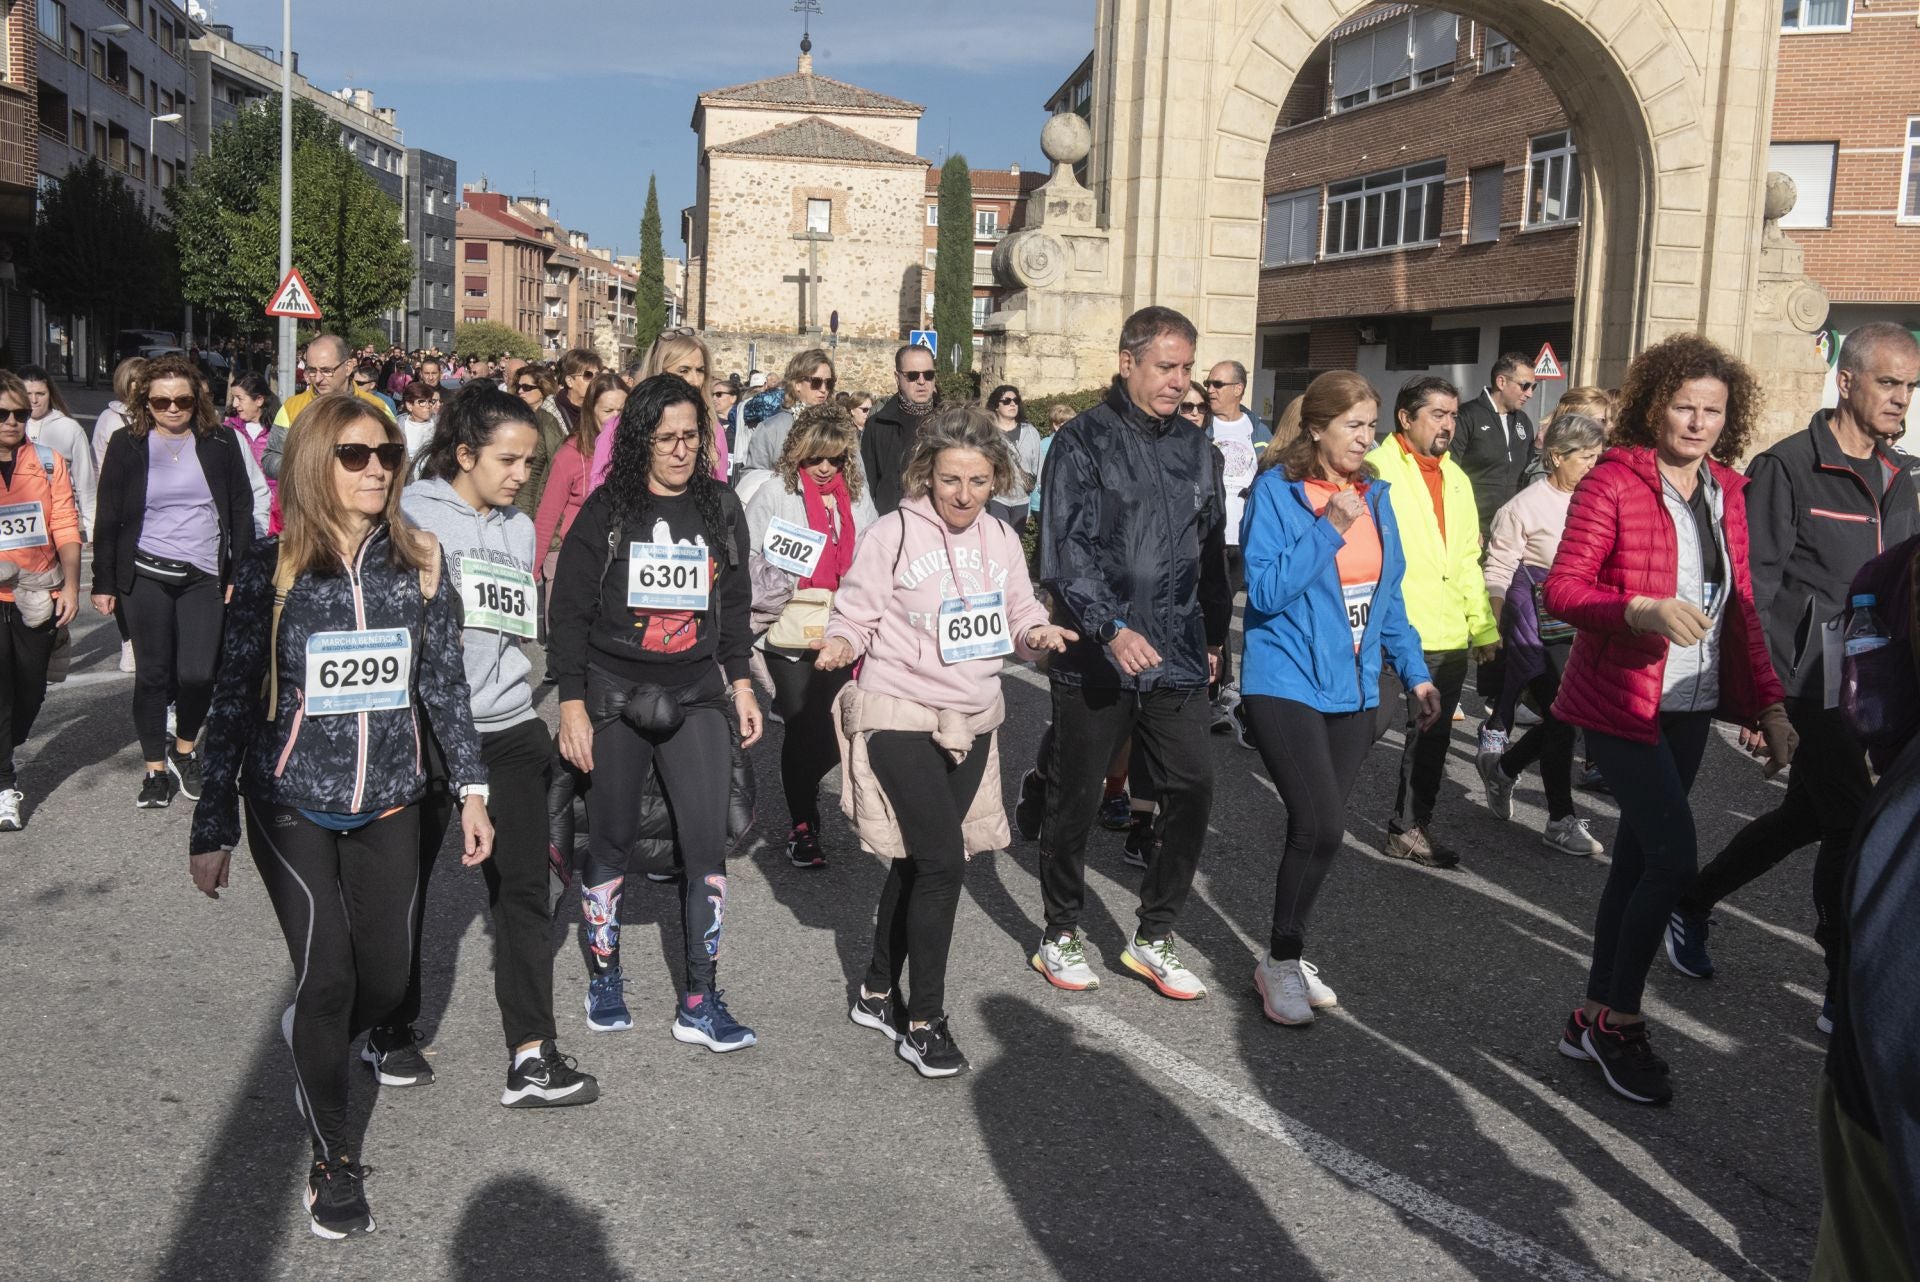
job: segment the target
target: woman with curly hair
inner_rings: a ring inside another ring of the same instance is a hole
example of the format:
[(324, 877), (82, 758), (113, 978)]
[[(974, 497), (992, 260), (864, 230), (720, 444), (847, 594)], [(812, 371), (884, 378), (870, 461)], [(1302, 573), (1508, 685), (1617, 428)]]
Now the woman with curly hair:
[[(799, 591), (834, 592), (853, 561), (857, 536), (879, 516), (865, 494), (858, 453), (859, 434), (846, 410), (829, 402), (801, 410), (787, 438), (772, 481), (760, 486), (746, 505), (752, 575), (768, 614), (777, 616)], [(815, 869), (827, 866), (819, 845), (820, 816), (818, 794), (821, 780), (838, 759), (831, 707), (848, 674), (817, 671), (812, 662), (818, 638), (807, 649), (773, 644), (772, 631), (761, 642), (774, 692), (774, 709), (784, 721), (780, 774), (792, 822), (785, 852), (795, 868)]]
[(1607, 883), (1598, 909), (1586, 1001), (1569, 1016), (1558, 1046), (1563, 1056), (1597, 1063), (1610, 1089), (1636, 1103), (1664, 1103), (1672, 1094), (1667, 1064), (1654, 1054), (1641, 1008), (1644, 983), (1670, 915), (1696, 873), (1697, 837), (1688, 797), (1715, 717), (1739, 725), (1742, 748), (1766, 759), (1769, 776), (1789, 764), (1795, 742), (1751, 592), (1744, 478), (1730, 466), (1742, 453), (1756, 422), (1761, 394), (1752, 375), (1737, 359), (1698, 335), (1678, 335), (1643, 352), (1628, 370), (1610, 449), (1574, 491), (1560, 544), (1544, 586), (1545, 608), (1578, 629), (1552, 710), (1556, 719), (1585, 729), (1588, 749), (1620, 804), (1621, 820)]
[(551, 663), (560, 691), (559, 747), (565, 759), (593, 780), (587, 801), (591, 833), (581, 888), (590, 970), (586, 1007), (589, 1028), (600, 1032), (630, 1028), (618, 944), (620, 898), (641, 815), (638, 799), (653, 768), (667, 796), (684, 870), (682, 887), (687, 986), (671, 1031), (677, 1040), (725, 1052), (752, 1046), (755, 1034), (731, 1017), (715, 981), (726, 904), (727, 818), (735, 716), (745, 747), (759, 740), (762, 726), (748, 667), (751, 637), (746, 520), (737, 497), (714, 477), (706, 398), (686, 380), (662, 373), (635, 387), (620, 415), (608, 478), (583, 504), (561, 548), (550, 601)]

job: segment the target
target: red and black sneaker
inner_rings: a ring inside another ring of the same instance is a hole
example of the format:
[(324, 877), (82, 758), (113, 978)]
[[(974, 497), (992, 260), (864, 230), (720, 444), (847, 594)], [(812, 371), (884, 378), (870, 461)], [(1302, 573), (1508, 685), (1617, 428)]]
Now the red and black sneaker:
[(820, 869), (827, 867), (827, 861), (820, 848), (817, 837), (809, 823), (801, 822), (793, 826), (786, 844), (786, 854), (793, 866), (804, 869)]
[(1556, 1049), (1562, 1056), (1579, 1061), (1588, 1061), (1593, 1058), (1584, 1047), (1584, 1036), (1590, 1025), (1583, 1006), (1576, 1006), (1569, 1016)]
[(1649, 1032), (1645, 1020), (1618, 1026), (1609, 1025), (1606, 1012), (1602, 1012), (1583, 1032), (1582, 1044), (1589, 1056), (1597, 1062), (1609, 1087), (1616, 1093), (1633, 1102), (1647, 1104), (1665, 1104), (1673, 1097), (1667, 1066), (1652, 1050)]

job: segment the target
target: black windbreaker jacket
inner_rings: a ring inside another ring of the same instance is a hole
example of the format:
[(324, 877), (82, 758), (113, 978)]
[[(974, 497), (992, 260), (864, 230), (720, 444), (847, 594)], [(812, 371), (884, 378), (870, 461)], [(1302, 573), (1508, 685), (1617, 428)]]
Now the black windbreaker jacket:
[[(1043, 474), (1039, 573), (1056, 606), (1056, 618), (1082, 637), (1049, 662), (1050, 678), (1068, 684), (1145, 690), (1202, 688), (1209, 684), (1206, 647), (1226, 643), (1232, 607), (1225, 560), (1225, 503), (1212, 445), (1202, 431), (1176, 416), (1160, 420), (1135, 407), (1116, 378), (1104, 402), (1074, 418), (1054, 436)], [(1115, 620), (1142, 634), (1162, 656), (1162, 664), (1134, 678), (1122, 673), (1098, 638)]]

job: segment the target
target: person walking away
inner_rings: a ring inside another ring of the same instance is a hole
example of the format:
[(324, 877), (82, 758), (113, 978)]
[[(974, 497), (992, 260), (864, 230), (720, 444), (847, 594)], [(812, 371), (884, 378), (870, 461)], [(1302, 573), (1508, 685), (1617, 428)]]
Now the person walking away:
[[(1853, 575), (1874, 556), (1920, 532), (1920, 508), (1912, 478), (1887, 448), (1902, 430), (1920, 378), (1920, 345), (1904, 327), (1878, 322), (1851, 331), (1835, 364), (1839, 399), (1834, 409), (1815, 411), (1805, 429), (1778, 442), (1751, 460), (1745, 493), (1756, 606), (1765, 625), (1768, 651), (1786, 692), (1786, 713), (1801, 745), (1779, 806), (1745, 825), (1684, 891), (1665, 930), (1669, 964), (1689, 977), (1706, 978), (1716, 969), (1708, 945), (1713, 906), (1809, 843), (1820, 843), (1813, 874), (1814, 931), (1827, 962), (1831, 998), (1834, 934), (1841, 919), (1846, 855), (1872, 786), (1864, 754), (1837, 705), (1839, 629)], [(1822, 1010), (1821, 1032), (1830, 1028), (1831, 1010)]]
[(904, 465), (912, 450), (912, 445), (923, 424), (938, 405), (935, 362), (932, 352), (922, 345), (904, 345), (896, 349), (893, 360), (897, 391), (870, 414), (861, 438), (861, 463), (876, 509), (882, 516), (897, 508), (903, 493), (900, 481)]
[(877, 518), (859, 472), (858, 434), (846, 412), (830, 401), (803, 409), (789, 432), (773, 478), (760, 486), (746, 505), (750, 575), (757, 589), (756, 632), (764, 619), (767, 629), (758, 639), (774, 689), (773, 708), (782, 720), (781, 779), (791, 822), (785, 853), (795, 868), (821, 869), (828, 863), (820, 845), (819, 786), (837, 760), (833, 701), (849, 677), (844, 668), (820, 669), (814, 663), (836, 591), (856, 556), (860, 539)]
[(81, 530), (64, 458), (50, 447), (30, 445), (26, 433), (33, 409), (28, 387), (17, 375), (0, 370), (0, 655), (4, 655), (5, 671), (0, 684), (0, 814), (0, 832), (20, 831), (25, 825), (25, 797), (19, 787), (13, 752), (27, 741), (46, 695), (48, 668), (58, 630), (71, 622), (78, 608)]
[(1696, 872), (1697, 835), (1688, 798), (1715, 716), (1739, 726), (1741, 747), (1766, 759), (1769, 776), (1791, 762), (1795, 741), (1752, 594), (1744, 479), (1726, 464), (1743, 453), (1758, 415), (1759, 387), (1745, 366), (1703, 337), (1683, 334), (1663, 341), (1639, 355), (1626, 372), (1613, 446), (1576, 490), (1544, 593), (1546, 610), (1578, 629), (1552, 712), (1559, 720), (1586, 729), (1588, 746), (1619, 802), (1621, 820), (1596, 918), (1585, 1003), (1568, 1016), (1558, 1047), (1563, 1056), (1596, 1063), (1610, 1089), (1634, 1103), (1664, 1103), (1673, 1095), (1668, 1066), (1654, 1053), (1641, 1006), (1646, 977), (1674, 907)]
[[(487, 861), (494, 837), (487, 811), (487, 775), (470, 715), (461, 652), (461, 614), (437, 544), (408, 525), (399, 507), (406, 457), (397, 425), (362, 401), (331, 395), (314, 407), (288, 445), (281, 476), (285, 532), (240, 555), (209, 734), (207, 786), (193, 815), (189, 870), (196, 889), (214, 900), (226, 889), (244, 807), (249, 850), (282, 929), (295, 971), (294, 999), (280, 1019), (294, 1062), (296, 1106), (308, 1131), (313, 1156), (302, 1207), (316, 1236), (335, 1240), (375, 1228), (349, 1133), (348, 1051), (354, 1038), (384, 1017), (404, 997), (419, 880), (420, 804), (426, 790), (420, 714), (426, 711), (461, 799), (462, 863), (471, 867)], [(349, 664), (369, 679), (352, 688), (338, 680)]]
[[(207, 714), (220, 657), (225, 605), (231, 596), (234, 570), (254, 540), (253, 495), (237, 434), (222, 427), (201, 374), (184, 356), (168, 355), (152, 360), (136, 389), (128, 428), (112, 437), (102, 469), (93, 565), (92, 603), (103, 616), (124, 605), (138, 663), (131, 710), (146, 769), (136, 804), (145, 809), (166, 808), (178, 792), (196, 801), (202, 793), (202, 763), (194, 747)], [(167, 743), (167, 708), (177, 710), (172, 744)]]
[(1495, 512), (1517, 493), (1534, 453), (1535, 428), (1524, 408), (1536, 387), (1531, 361), (1521, 353), (1502, 354), (1490, 369), (1489, 384), (1479, 396), (1461, 406), (1452, 459), (1469, 480), (1478, 515), (1481, 541), (1487, 538)]
[(273, 419), (267, 446), (261, 457), (261, 467), (270, 480), (279, 477), (289, 431), (308, 407), (317, 401), (333, 395), (353, 396), (392, 420), (389, 403), (357, 386), (354, 380), (356, 361), (344, 340), (336, 335), (323, 333), (310, 340), (303, 352), (306, 389), (286, 399)]
[(96, 515), (98, 476), (90, 439), (86, 431), (70, 415), (56, 383), (43, 367), (28, 365), (18, 372), (28, 392), (33, 415), (27, 429), (29, 442), (48, 446), (67, 463), (73, 497), (77, 504), (83, 539), (91, 539)]
[(1042, 581), (1056, 603), (1056, 618), (1079, 637), (1049, 662), (1053, 730), (1041, 840), (1041, 875), (1046, 932), (1030, 963), (1056, 986), (1076, 991), (1099, 986), (1077, 930), (1085, 897), (1085, 844), (1113, 748), (1131, 733), (1155, 768), (1152, 782), (1162, 812), (1160, 846), (1143, 879), (1136, 928), (1121, 963), (1170, 999), (1200, 999), (1207, 989), (1177, 956), (1172, 929), (1188, 894), (1204, 840), (1213, 796), (1206, 687), (1215, 678), (1231, 615), (1224, 556), (1224, 505), (1209, 443), (1180, 420), (1176, 410), (1190, 383), (1196, 333), (1189, 319), (1170, 309), (1150, 306), (1129, 316), (1120, 335), (1118, 371), (1105, 400), (1061, 429), (1049, 456), (1040, 543)]
[[(842, 584), (816, 667), (825, 674), (863, 660), (859, 680), (835, 699), (845, 803), (865, 846), (890, 859), (877, 913), (872, 957), (850, 1007), (850, 1019), (895, 1041), (897, 1055), (927, 1079), (953, 1076), (969, 1067), (949, 1028), (944, 982), (963, 875), (970, 852), (1003, 848), (1010, 838), (1002, 800), (995, 732), (1006, 716), (1000, 674), (1007, 655), (1030, 659), (1062, 649), (1076, 634), (1051, 624), (1033, 590), (1019, 536), (990, 512), (994, 495), (1020, 485), (1009, 441), (998, 417), (971, 406), (954, 406), (935, 414), (917, 439), (902, 479), (906, 496), (894, 514), (868, 532)], [(900, 995), (903, 969), (912, 976), (911, 993)]]
[(1010, 525), (1019, 534), (1024, 534), (1030, 507), (1030, 494), (1037, 486), (1040, 467), (1040, 438), (1037, 429), (1023, 417), (1024, 404), (1018, 389), (1010, 385), (1001, 385), (989, 394), (986, 404), (1007, 439), (1015, 461), (1015, 486), (1003, 496), (990, 500), (993, 514)]
[(1417, 376), (1404, 384), (1395, 402), (1395, 433), (1368, 456), (1381, 479), (1387, 480), (1406, 563), (1404, 598), (1409, 619), (1420, 637), (1428, 671), (1441, 699), (1442, 717), (1422, 724), (1424, 709), (1409, 697), (1398, 789), (1384, 854), (1430, 867), (1452, 868), (1460, 861), (1457, 852), (1432, 837), (1432, 821), (1451, 737), (1451, 722), (1465, 682), (1470, 657), (1486, 663), (1497, 652), (1499, 635), (1480, 566), (1481, 544), (1475, 518), (1476, 489), (1448, 455), (1456, 433), (1458, 394), (1453, 385), (1437, 377)]
[(1345, 370), (1319, 374), (1289, 411), (1299, 421), (1286, 446), (1267, 455), (1243, 513), (1247, 590), (1243, 709), (1257, 749), (1285, 807), (1288, 827), (1278, 867), (1269, 947), (1252, 976), (1267, 1018), (1282, 1025), (1304, 1026), (1339, 999), (1304, 955), (1308, 919), (1345, 834), (1348, 799), (1373, 739), (1383, 651), (1400, 672), (1423, 725), (1439, 719), (1440, 700), (1400, 592), (1406, 568), (1388, 483), (1378, 479), (1368, 458), (1378, 421), (1378, 396), (1362, 376)]
[(619, 904), (648, 770), (656, 767), (668, 801), (684, 868), (682, 900), (687, 982), (671, 1031), (677, 1040), (724, 1053), (752, 1046), (757, 1037), (730, 1014), (717, 985), (717, 965), (727, 911), (726, 834), (733, 726), (728, 707), (737, 718), (743, 747), (759, 741), (763, 725), (746, 664), (752, 641), (745, 516), (733, 492), (714, 479), (705, 398), (686, 381), (663, 373), (638, 384), (622, 410), (609, 480), (586, 499), (561, 549), (551, 608), (551, 661), (560, 685), (560, 751), (593, 781), (587, 798), (591, 834), (581, 884), (581, 900), (591, 977), (585, 1002), (590, 1030), (630, 1029), (619, 946)]
[[(519, 1108), (586, 1104), (598, 1098), (598, 1083), (556, 1048), (545, 804), (554, 755), (551, 737), (534, 708), (523, 645), (537, 634), (533, 523), (512, 504), (539, 440), (533, 413), (489, 378), (474, 378), (455, 396), (425, 460), (424, 476), (406, 487), (401, 508), (418, 528), (437, 537), (464, 621), (461, 647), (471, 715), (490, 789), (489, 812), (496, 825), (492, 857), (481, 865), (494, 925), (494, 991), (503, 1024), (509, 1062), (501, 1104)], [(453, 816), (454, 800), (441, 781), (428, 789), (420, 814), (420, 874), (408, 992), (397, 1008), (370, 1032), (362, 1055), (383, 1085), (430, 1084), (434, 1072), (420, 1053), (412, 1023), (419, 1016), (425, 890)]]
[(786, 436), (791, 431), (797, 414), (803, 409), (827, 403), (832, 399), (837, 382), (836, 369), (825, 349), (811, 348), (798, 353), (789, 361), (782, 379), (785, 395), (780, 408), (760, 421), (753, 428), (750, 442), (738, 465), (743, 481), (754, 472), (770, 473), (776, 470), (784, 451)]
[[(1483, 575), (1494, 617), (1500, 621), (1504, 687), (1481, 732), (1477, 764), (1490, 810), (1503, 821), (1512, 819), (1512, 791), (1521, 770), (1538, 762), (1547, 799), (1549, 817), (1541, 840), (1548, 847), (1582, 859), (1605, 853), (1572, 804), (1575, 729), (1555, 717), (1551, 709), (1571, 648), (1574, 628), (1542, 609), (1540, 594), (1560, 543), (1574, 489), (1598, 461), (1606, 438), (1602, 424), (1580, 414), (1561, 414), (1547, 428), (1543, 451), (1548, 473), (1500, 508), (1493, 521)], [(1531, 702), (1539, 718), (1516, 743), (1509, 743), (1515, 710), (1523, 696)]]

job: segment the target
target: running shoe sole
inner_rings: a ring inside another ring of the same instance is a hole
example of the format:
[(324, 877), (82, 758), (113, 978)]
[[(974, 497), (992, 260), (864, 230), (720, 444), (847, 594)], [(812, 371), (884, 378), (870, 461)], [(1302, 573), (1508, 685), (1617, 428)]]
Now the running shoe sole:
[(1304, 1020), (1289, 1020), (1282, 1017), (1273, 1006), (1269, 997), (1263, 967), (1255, 966), (1254, 985), (1261, 998), (1264, 1013), (1269, 1020), (1280, 1025), (1290, 1027), (1304, 1027), (1312, 1025), (1316, 1020), (1310, 1003), (1308, 1017)]
[(312, 1213), (313, 1197), (310, 1190), (303, 1197), (303, 1210), (309, 1220), (309, 1225), (314, 1236), (327, 1240), (343, 1240), (357, 1233), (371, 1234), (377, 1229), (374, 1219), (370, 1213), (363, 1227), (357, 1226), (343, 1231), (324, 1227)]
[(1816, 1018), (1816, 1028), (1821, 1034), (1830, 1036), (1834, 1030), (1834, 1023), (1828, 1016), (1823, 1013)]
[(1688, 977), (1698, 979), (1710, 979), (1714, 972), (1710, 970), (1701, 972), (1690, 969), (1680, 961), (1674, 938), (1674, 928), (1670, 925), (1663, 934), (1664, 947), (1671, 965), (1678, 972)]
[(899, 1035), (896, 1029), (888, 1022), (863, 1011), (856, 1002), (850, 1007), (849, 1016), (850, 1020), (857, 1025), (880, 1032), (891, 1041), (899, 1041)]
[(1543, 834), (1541, 843), (1551, 850), (1576, 858), (1589, 859), (1596, 857), (1597, 853), (1604, 853), (1604, 849), (1596, 853), (1591, 845), (1584, 844), (1578, 849), (1562, 844)]
[(1584, 1062), (1594, 1059), (1583, 1047), (1570, 1042), (1563, 1033), (1556, 1048), (1559, 1054), (1569, 1059)]
[(528, 1086), (517, 1091), (510, 1089), (503, 1091), (501, 1102), (503, 1106), (518, 1109), (583, 1105), (596, 1101), (599, 1097), (597, 1084), (582, 1080), (558, 1091), (542, 1086)]
[(1185, 1001), (1199, 1000), (1207, 995), (1204, 986), (1198, 992), (1182, 992), (1167, 987), (1164, 981), (1149, 967), (1135, 959), (1131, 953), (1122, 953), (1121, 964), (1146, 981), (1164, 996), (1172, 1000)]
[(910, 1064), (923, 1078), (936, 1079), (958, 1076), (968, 1066), (963, 1062), (959, 1067), (949, 1068), (940, 1068), (929, 1065), (923, 1061), (908, 1039), (900, 1038), (897, 1047), (897, 1053), (900, 1058)]
[(383, 1086), (400, 1087), (408, 1087), (433, 1084), (434, 1077), (430, 1070), (425, 1076), (405, 1076), (387, 1072), (382, 1066), (381, 1057), (369, 1044), (363, 1044), (360, 1055), (361, 1060), (372, 1069), (377, 1082)]
[(740, 1042), (722, 1043), (699, 1029), (682, 1024), (676, 1019), (672, 1026), (672, 1035), (676, 1041), (686, 1044), (702, 1046), (715, 1053), (726, 1053), (748, 1048), (757, 1044), (757, 1037), (750, 1033)]
[(631, 1029), (633, 1025), (630, 1015), (624, 1022), (610, 1023), (596, 1023), (593, 1017), (591, 995), (583, 1000), (583, 1005), (587, 1015), (586, 1024), (591, 1031), (600, 1032), (623, 1031)]
[(197, 802), (199, 794), (189, 791), (184, 775), (177, 765), (171, 753), (166, 758), (166, 769), (175, 782), (177, 793), (188, 800)]
[(24, 823), (16, 819), (8, 818), (0, 818), (0, 832), (15, 832), (24, 830)]
[(1636, 1103), (1652, 1105), (1667, 1102), (1653, 1097), (1640, 1095), (1625, 1088), (1611, 1074), (1604, 1059), (1600, 1057), (1592, 1041), (1592, 1031), (1589, 1029), (1582, 1032), (1582, 1044), (1588, 1058), (1598, 1066), (1609, 1088), (1622, 1097)]
[(1065, 982), (1052, 973), (1045, 965), (1040, 955), (1036, 953), (1030, 957), (1030, 965), (1037, 971), (1052, 985), (1063, 990), (1075, 992), (1096, 990), (1101, 985), (1097, 976), (1092, 976), (1088, 983), (1078, 985)]

